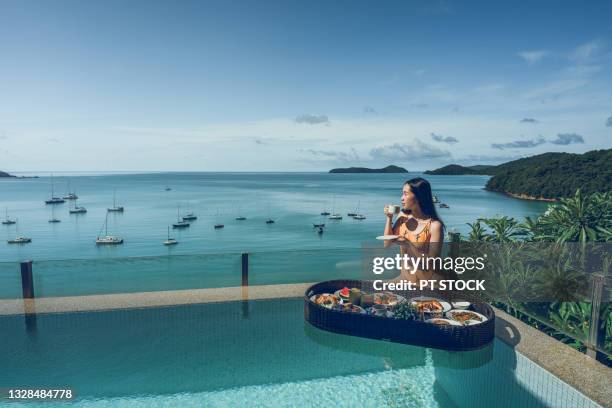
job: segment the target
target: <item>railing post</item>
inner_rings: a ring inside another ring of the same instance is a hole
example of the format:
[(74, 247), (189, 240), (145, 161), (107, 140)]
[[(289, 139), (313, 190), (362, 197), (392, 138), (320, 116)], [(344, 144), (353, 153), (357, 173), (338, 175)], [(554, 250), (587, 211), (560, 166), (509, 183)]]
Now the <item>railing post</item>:
[(249, 271), (249, 262), (248, 257), (249, 257), (248, 253), (242, 253), (242, 286), (247, 286), (249, 285), (248, 281), (249, 275), (248, 277)]
[(448, 234), (450, 241), (450, 254), (449, 254), (451, 258), (456, 258), (458, 254), (459, 250), (459, 244), (461, 239), (460, 237), (460, 233), (458, 232), (452, 231), (448, 233)]
[(249, 318), (248, 283), (249, 285), (248, 278), (248, 272), (249, 266), (248, 253), (242, 253), (242, 316), (245, 320)]
[(591, 295), (591, 312), (589, 330), (589, 336), (586, 342), (586, 355), (595, 359), (597, 355), (597, 348), (599, 332), (600, 316), (602, 295), (603, 291), (604, 279), (604, 275), (593, 275), (593, 283)]
[(22, 289), (23, 299), (32, 299), (35, 297), (34, 292), (33, 280), (32, 269), (32, 261), (25, 261), (21, 263), (21, 273)]

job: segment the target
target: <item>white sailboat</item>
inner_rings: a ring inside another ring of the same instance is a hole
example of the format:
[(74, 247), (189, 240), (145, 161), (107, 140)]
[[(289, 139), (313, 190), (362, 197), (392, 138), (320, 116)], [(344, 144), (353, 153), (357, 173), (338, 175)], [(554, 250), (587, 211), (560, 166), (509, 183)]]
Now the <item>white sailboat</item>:
[(339, 213), (334, 212), (335, 202), (335, 196), (334, 199), (332, 201), (332, 213), (328, 218), (328, 219), (333, 220), (342, 220), (342, 215)]
[(104, 237), (99, 234), (96, 240), (96, 245), (113, 245), (122, 244), (124, 239), (118, 236), (109, 235), (108, 232), (108, 212), (106, 215), (105, 222), (103, 228), (105, 232), (105, 233)]
[(108, 212), (122, 212), (124, 211), (124, 207), (122, 206), (117, 206), (116, 201), (116, 190), (114, 190), (113, 195), (113, 207), (107, 209)]
[(70, 185), (70, 179), (68, 182), (67, 194), (64, 197), (63, 195), (63, 199), (68, 200), (73, 200), (78, 199), (78, 197), (75, 192), (71, 192)]
[(7, 241), (8, 243), (9, 244), (24, 244), (29, 243), (32, 241), (31, 238), (26, 237), (19, 235), (19, 229), (17, 225), (16, 228), (16, 238)]
[(169, 246), (178, 244), (178, 241), (174, 238), (170, 237), (170, 227), (168, 226), (167, 240), (162, 243), (166, 246)]
[(54, 191), (54, 187), (53, 174), (51, 177), (51, 188), (52, 186), (51, 193), (51, 197), (49, 200), (45, 200), (45, 204), (60, 204), (65, 202), (65, 200), (59, 197), (55, 197)]
[(359, 214), (360, 202), (359, 200), (358, 203), (354, 216), (353, 214), (353, 219), (358, 220), (362, 220), (366, 219), (366, 216), (360, 213)]
[(16, 223), (16, 220), (10, 219), (8, 215), (8, 208), (6, 208), (5, 215), (5, 220), (2, 221), (2, 224), (5, 225), (11, 225)]

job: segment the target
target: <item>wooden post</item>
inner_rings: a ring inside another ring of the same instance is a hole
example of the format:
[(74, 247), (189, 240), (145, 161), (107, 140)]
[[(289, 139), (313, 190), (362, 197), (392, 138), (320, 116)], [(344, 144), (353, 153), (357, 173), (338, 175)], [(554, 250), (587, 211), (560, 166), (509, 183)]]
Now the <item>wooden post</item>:
[(604, 281), (604, 276), (600, 275), (593, 275), (593, 283), (591, 297), (591, 312), (589, 330), (589, 335), (585, 345), (587, 349), (585, 354), (595, 359), (597, 355), (597, 348), (599, 332), (601, 305)]
[(34, 292), (33, 280), (32, 269), (32, 261), (25, 261), (21, 263), (21, 271), (22, 289), (23, 299), (32, 299), (35, 297)]

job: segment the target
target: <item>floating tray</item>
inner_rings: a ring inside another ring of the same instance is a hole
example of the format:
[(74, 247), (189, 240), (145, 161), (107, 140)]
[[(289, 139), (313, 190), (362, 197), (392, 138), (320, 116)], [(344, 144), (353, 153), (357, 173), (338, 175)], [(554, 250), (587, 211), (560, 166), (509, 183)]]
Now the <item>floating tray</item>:
[[(326, 308), (311, 301), (311, 296), (324, 293), (332, 293), (344, 287), (351, 287), (363, 288), (368, 286), (368, 282), (355, 280), (336, 280), (317, 283), (306, 290), (304, 298), (304, 316), (306, 321), (320, 329), (342, 334), (440, 349), (458, 351), (473, 350), (481, 348), (491, 343), (494, 338), (495, 316), (493, 309), (487, 304), (482, 302), (473, 302), (469, 310), (473, 310), (488, 318), (485, 322), (473, 325), (463, 326), (442, 326), (418, 320), (405, 320), (360, 313), (348, 312)], [(399, 292), (403, 296), (409, 298), (417, 296), (421, 294), (412, 295)], [(433, 293), (432, 297), (442, 297)]]

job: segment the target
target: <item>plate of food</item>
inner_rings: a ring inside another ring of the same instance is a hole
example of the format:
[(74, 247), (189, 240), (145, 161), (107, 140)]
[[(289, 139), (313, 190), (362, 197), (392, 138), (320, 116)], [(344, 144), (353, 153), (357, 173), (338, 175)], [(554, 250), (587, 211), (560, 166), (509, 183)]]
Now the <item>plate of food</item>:
[(333, 309), (334, 307), (343, 303), (342, 299), (338, 296), (326, 293), (322, 293), (324, 294), (319, 294), (311, 296), (310, 300), (316, 304), (324, 307), (328, 309)]
[(373, 298), (374, 304), (381, 304), (385, 306), (392, 307), (406, 300), (403, 296), (399, 295), (389, 292), (383, 292), (381, 293), (374, 293)]
[(399, 235), (394, 235), (388, 234), (390, 235), (385, 235), (377, 236), (376, 239), (379, 240), (395, 240), (399, 238)]
[(440, 318), (432, 318), (424, 321), (427, 323), (443, 326), (460, 326), (462, 325), (458, 322), (450, 319)]
[(457, 309), (454, 309), (446, 312), (446, 316), (450, 319), (460, 323), (464, 325), (470, 325), (479, 324), (484, 322), (488, 320), (485, 316), (479, 313), (473, 311)]
[(344, 303), (340, 305), (340, 310), (344, 312), (350, 312), (357, 313), (366, 314), (366, 310), (359, 306), (355, 305), (351, 303)]
[(425, 313), (443, 313), (451, 310), (451, 306), (448, 302), (438, 299), (431, 297), (427, 297), (424, 296), (411, 299), (411, 303), (418, 311), (422, 311)]

